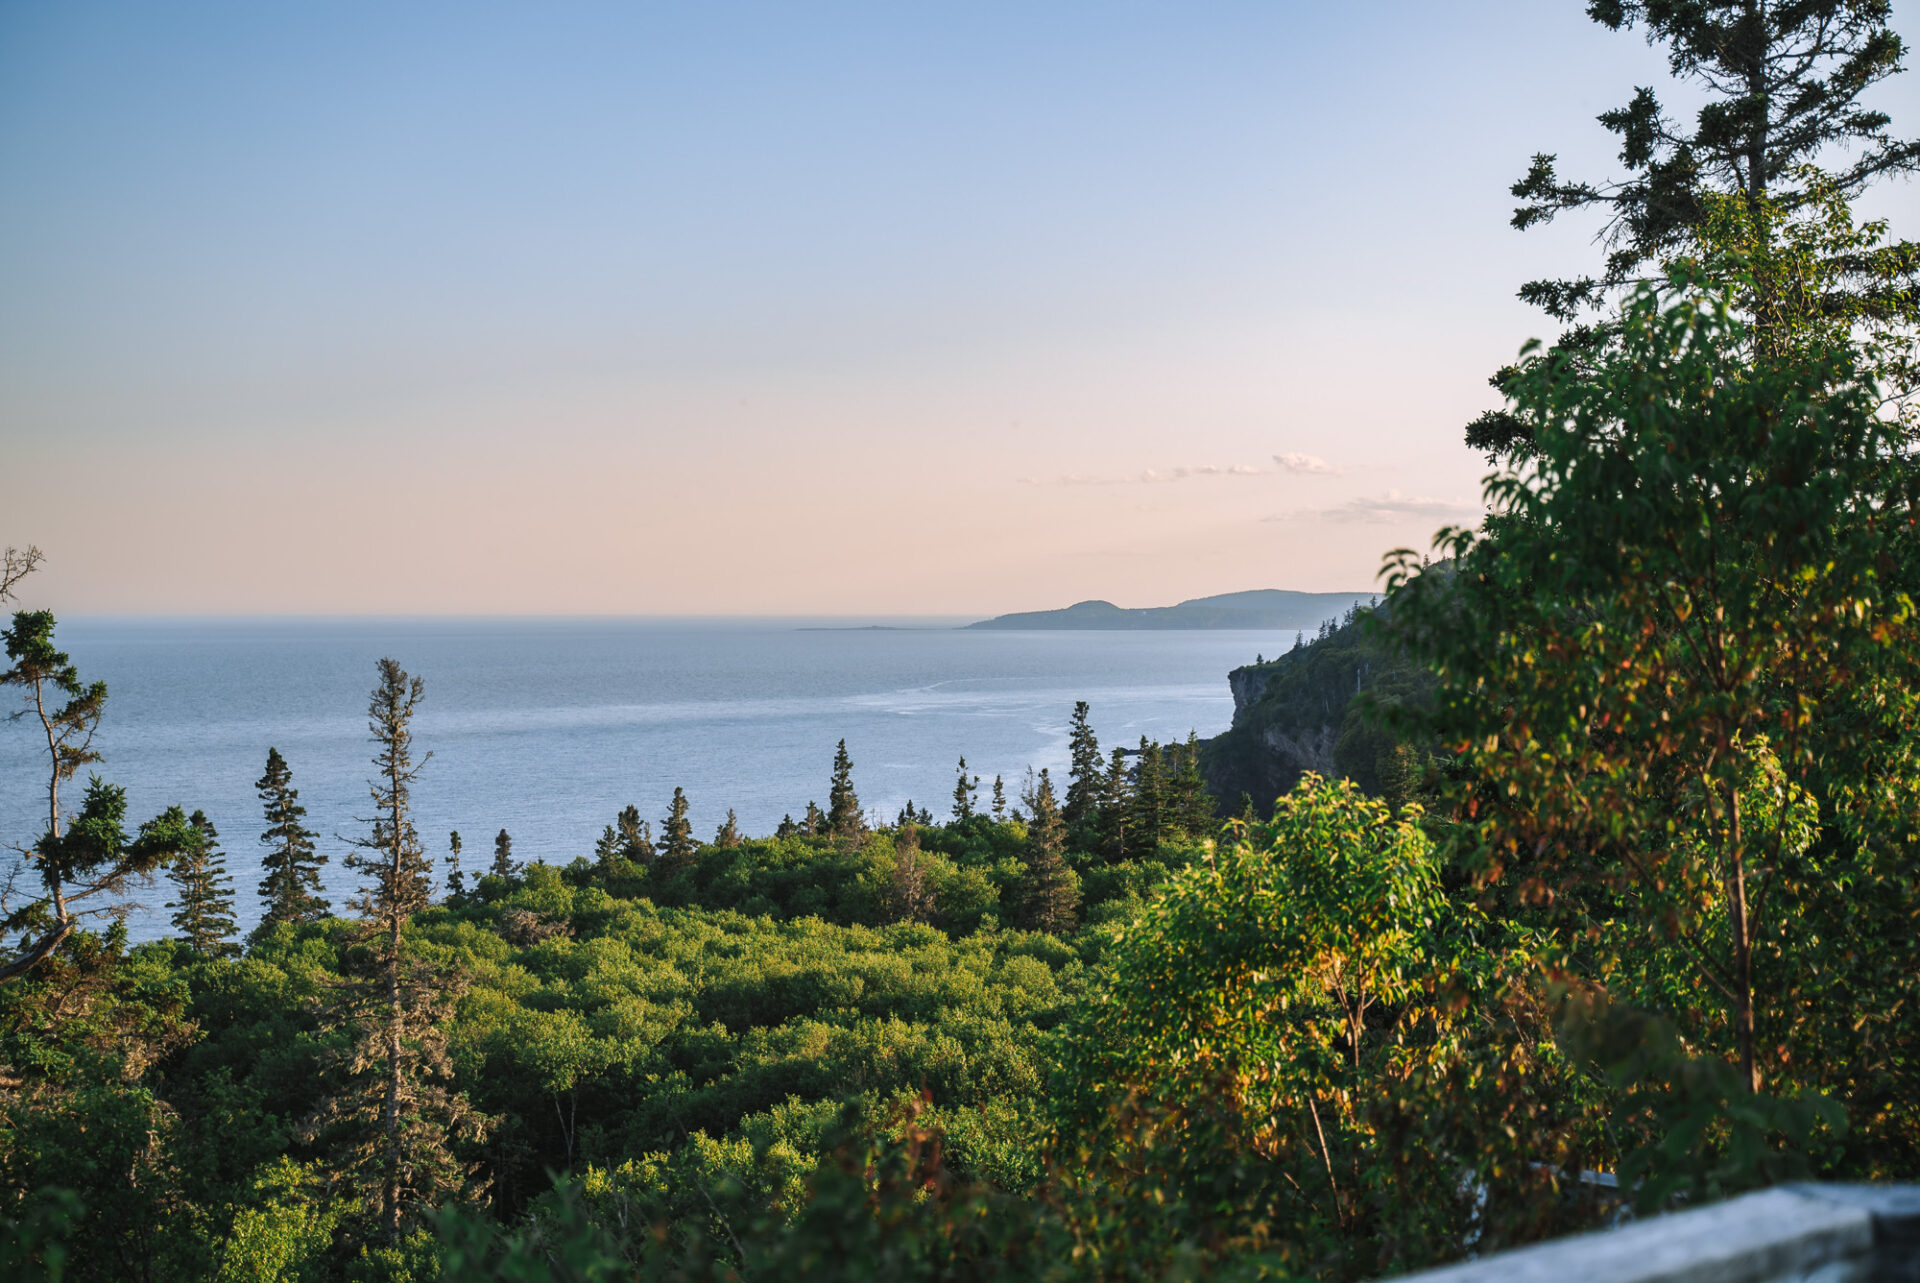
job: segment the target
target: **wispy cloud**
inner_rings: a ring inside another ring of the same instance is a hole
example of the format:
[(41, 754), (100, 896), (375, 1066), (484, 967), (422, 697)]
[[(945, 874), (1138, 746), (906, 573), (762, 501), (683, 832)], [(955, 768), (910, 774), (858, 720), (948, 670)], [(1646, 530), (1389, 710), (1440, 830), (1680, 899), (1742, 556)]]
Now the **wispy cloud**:
[(1320, 457), (1300, 452), (1288, 452), (1271, 456), (1281, 471), (1301, 475), (1342, 476), (1342, 470), (1335, 467)]
[(1340, 524), (1386, 524), (1409, 519), (1420, 519), (1441, 521), (1477, 519), (1485, 509), (1469, 502), (1407, 495), (1393, 489), (1378, 497), (1357, 497), (1333, 508), (1305, 510), (1271, 516), (1263, 520), (1271, 522), (1316, 520)]
[(1226, 466), (1207, 464), (1148, 469), (1135, 474), (1105, 477), (1083, 474), (1065, 474), (1053, 478), (1027, 477), (1021, 478), (1022, 483), (1030, 485), (1103, 486), (1165, 484), (1199, 478), (1220, 477), (1239, 477), (1269, 475), (1272, 470), (1241, 464)]

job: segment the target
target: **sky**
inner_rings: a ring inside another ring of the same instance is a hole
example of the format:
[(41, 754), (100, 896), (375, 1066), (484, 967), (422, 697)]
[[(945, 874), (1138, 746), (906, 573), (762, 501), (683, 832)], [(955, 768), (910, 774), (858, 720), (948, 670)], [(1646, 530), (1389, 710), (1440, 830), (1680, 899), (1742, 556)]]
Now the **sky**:
[[(1425, 549), (1439, 526), (1475, 520), (1485, 460), (1462, 443), (1462, 425), (1496, 402), (1486, 377), (1549, 324), (1513, 297), (1523, 280), (1588, 271), (1599, 259), (1591, 220), (1515, 233), (1507, 190), (1535, 151), (1557, 152), (1568, 175), (1605, 176), (1614, 148), (1593, 117), (1666, 76), (1657, 51), (1588, 22), (1581, 0), (929, 3), (141, 4), (0, 0), (0, 545), (38, 544), (49, 557), (25, 598), (78, 614), (995, 614), (1099, 598), (1145, 606), (1249, 587), (1367, 591), (1391, 548)], [(1862, 206), (1915, 236), (1917, 188), (1882, 188)], [(1920, 80), (1900, 77), (1876, 98), (1911, 131)]]

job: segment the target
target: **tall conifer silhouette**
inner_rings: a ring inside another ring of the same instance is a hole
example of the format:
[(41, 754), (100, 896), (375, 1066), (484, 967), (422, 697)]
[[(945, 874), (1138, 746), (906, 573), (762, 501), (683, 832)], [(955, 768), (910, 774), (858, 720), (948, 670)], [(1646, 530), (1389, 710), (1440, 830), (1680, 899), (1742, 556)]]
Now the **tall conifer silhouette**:
[(852, 780), (852, 763), (844, 738), (838, 744), (834, 760), (826, 821), (828, 831), (835, 839), (845, 841), (857, 840), (865, 835), (866, 825)]
[(669, 812), (663, 822), (662, 836), (658, 847), (660, 858), (671, 866), (682, 865), (691, 860), (696, 850), (688, 814), (688, 802), (683, 789), (676, 786), (670, 805)]
[(314, 849), (314, 833), (302, 824), (307, 809), (299, 803), (288, 764), (276, 748), (269, 748), (264, 775), (255, 786), (264, 808), (266, 827), (259, 840), (270, 848), (261, 862), (265, 875), (258, 888), (265, 912), (254, 934), (257, 938), (281, 922), (299, 924), (327, 916), (331, 906), (321, 895), (320, 867), (328, 858)]
[[(202, 811), (196, 809), (186, 821), (197, 839), (182, 850), (169, 865), (168, 875), (177, 887), (178, 898), (165, 906), (175, 910), (171, 924), (192, 951), (203, 958), (226, 957), (240, 952), (233, 938), (237, 933), (232, 885), (218, 841), (218, 832)], [(177, 823), (179, 810), (177, 806), (155, 823)]]
[(1077, 879), (1065, 861), (1065, 827), (1047, 770), (1041, 770), (1028, 802), (1031, 812), (1021, 888), (1021, 915), (1026, 925), (1035, 930), (1058, 934), (1072, 929), (1079, 898)]
[(410, 726), (423, 694), (423, 682), (407, 675), (393, 659), (383, 657), (369, 709), (369, 729), (376, 748), (369, 836), (358, 841), (346, 863), (369, 877), (355, 906), (364, 918), (354, 961), (358, 977), (344, 986), (330, 1022), (349, 1029), (353, 1042), (344, 1059), (346, 1087), (324, 1103), (307, 1130), (310, 1136), (328, 1135), (338, 1143), (341, 1168), (350, 1187), (363, 1199), (381, 1237), (391, 1244), (444, 1199), (472, 1189), (472, 1171), (451, 1152), (455, 1138), (478, 1136), (486, 1124), (449, 1085), (453, 1072), (445, 1032), (461, 978), (411, 958), (405, 931), (413, 916), (430, 903), (432, 865), (418, 838), (411, 814), (411, 790), (430, 755), (414, 761)]

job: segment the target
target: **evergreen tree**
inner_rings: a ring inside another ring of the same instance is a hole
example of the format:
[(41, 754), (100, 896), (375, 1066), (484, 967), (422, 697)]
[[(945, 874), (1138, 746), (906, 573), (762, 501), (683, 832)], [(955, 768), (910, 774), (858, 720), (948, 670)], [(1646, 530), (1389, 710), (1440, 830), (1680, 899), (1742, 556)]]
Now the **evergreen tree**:
[(796, 825), (792, 819), (790, 813), (783, 814), (783, 818), (778, 826), (775, 833), (776, 838), (789, 838), (800, 834), (800, 826)]
[(830, 836), (839, 841), (857, 841), (865, 835), (866, 825), (852, 780), (852, 763), (844, 739), (841, 739), (836, 750), (830, 787), (827, 826)]
[(734, 849), (743, 845), (744, 837), (738, 825), (735, 809), (729, 808), (724, 822), (718, 827), (713, 845), (722, 849)]
[(1116, 747), (1112, 752), (1109, 767), (1104, 777), (1104, 786), (1099, 813), (1101, 820), (1100, 830), (1102, 850), (1110, 861), (1119, 862), (1131, 855), (1136, 847), (1133, 825), (1133, 780), (1124, 749)]
[(959, 760), (957, 781), (953, 793), (953, 823), (962, 825), (973, 817), (980, 781), (978, 776), (969, 776), (965, 759), (963, 755)]
[(1047, 770), (1042, 770), (1032, 791), (1031, 810), (1021, 889), (1021, 907), (1024, 924), (1031, 929), (1060, 935), (1072, 928), (1079, 897), (1077, 879), (1065, 861), (1065, 828)]
[(290, 767), (276, 749), (270, 747), (263, 776), (254, 786), (263, 805), (266, 827), (259, 840), (270, 849), (260, 862), (266, 873), (258, 888), (264, 908), (263, 918), (253, 935), (257, 938), (281, 922), (296, 924), (318, 920), (330, 913), (330, 903), (321, 896), (320, 868), (328, 859), (314, 849), (314, 833), (302, 824), (306, 812), (292, 783)]
[(629, 804), (620, 814), (616, 825), (622, 857), (633, 864), (644, 864), (652, 855), (652, 839), (649, 825), (642, 822), (638, 805)]
[(595, 859), (603, 870), (611, 869), (613, 863), (619, 856), (622, 848), (620, 839), (614, 825), (608, 825), (603, 828), (603, 832), (595, 844)]
[[(1596, 210), (1608, 219), (1601, 235), (1609, 249), (1600, 275), (1528, 282), (1519, 295), (1565, 323), (1613, 305), (1623, 286), (1650, 277), (1663, 261), (1690, 254), (1709, 225), (1737, 204), (1742, 217), (1763, 227), (1852, 198), (1879, 177), (1920, 172), (1920, 141), (1892, 138), (1887, 113), (1862, 105), (1861, 95), (1900, 70), (1905, 44), (1890, 26), (1891, 0), (1688, 0), (1590, 0), (1588, 15), (1612, 31), (1642, 26), (1650, 43), (1665, 48), (1671, 73), (1704, 100), (1689, 124), (1669, 114), (1651, 87), (1639, 87), (1628, 104), (1600, 115), (1600, 123), (1620, 139), (1623, 176), (1599, 183), (1562, 180), (1552, 154), (1538, 154), (1511, 193), (1522, 202), (1511, 218), (1516, 229), (1545, 224), (1566, 211)], [(1920, 272), (1920, 248), (1910, 243), (1880, 244), (1883, 228), (1863, 237), (1846, 237), (1812, 274), (1798, 261), (1779, 273), (1768, 270), (1765, 252), (1748, 260), (1755, 267), (1750, 319), (1761, 332), (1787, 321), (1784, 311), (1846, 316), (1872, 327), (1912, 324)], [(1468, 427), (1467, 442), (1494, 455), (1531, 453), (1529, 432), (1513, 413), (1493, 410)], [(1563, 354), (1592, 356), (1617, 333), (1617, 323), (1571, 324), (1557, 346)], [(1512, 368), (1495, 375), (1494, 386), (1511, 390)]]
[(169, 864), (168, 875), (178, 889), (177, 898), (164, 906), (176, 910), (172, 918), (173, 927), (195, 955), (205, 958), (227, 957), (238, 953), (231, 878), (227, 874), (224, 856), (219, 847), (217, 831), (202, 810), (195, 810), (189, 819), (177, 807), (142, 829), (150, 833), (157, 825), (187, 823), (195, 838)]
[(1169, 826), (1183, 830), (1190, 838), (1201, 839), (1212, 835), (1216, 821), (1213, 798), (1207, 791), (1201, 764), (1201, 749), (1196, 732), (1190, 732), (1186, 743), (1168, 748), (1169, 804)]
[(449, 853), (446, 859), (448, 892), (450, 899), (457, 901), (465, 896), (464, 875), (461, 866), (462, 842), (461, 836), (457, 830), (452, 830), (449, 836)]
[[(7, 933), (30, 927), (39, 929), (39, 940), (23, 939), (20, 951), (0, 968), (0, 981), (20, 975), (50, 954), (77, 927), (80, 917), (69, 909), (70, 884), (96, 867), (54, 857), (54, 852), (72, 845), (63, 829), (60, 789), (82, 767), (101, 760), (92, 744), (107, 694), (104, 682), (82, 683), (68, 655), (53, 647), (54, 616), (49, 612), (17, 612), (5, 636), (7, 656), (15, 663), (0, 679), (0, 685), (18, 686), (27, 706), (39, 719), (48, 748), (47, 827), (33, 854), (46, 893), (39, 901), (0, 924)], [(8, 549), (6, 594), (33, 565), (15, 563), (13, 549)], [(37, 549), (29, 549), (28, 562), (37, 560)]]
[(658, 847), (660, 857), (671, 867), (677, 867), (690, 861), (696, 852), (688, 811), (688, 802), (682, 788), (676, 786), (669, 811), (663, 823), (663, 832)]
[(1007, 808), (1004, 784), (1001, 776), (996, 775), (993, 782), (992, 795), (992, 816), (995, 822), (1004, 822), (1006, 818)]
[(503, 827), (497, 834), (495, 841), (494, 857), (490, 872), (495, 877), (510, 878), (518, 875), (521, 866), (512, 859), (512, 840), (508, 831)]
[(485, 1122), (448, 1085), (453, 1075), (445, 1032), (460, 979), (410, 958), (404, 932), (414, 915), (430, 903), (432, 865), (418, 838), (411, 814), (411, 790), (430, 755), (413, 761), (411, 723), (423, 695), (423, 682), (407, 675), (393, 659), (383, 657), (369, 709), (377, 775), (369, 784), (374, 810), (368, 837), (357, 842), (347, 864), (369, 877), (355, 906), (365, 919), (359, 938), (359, 979), (347, 985), (331, 1019), (351, 1031), (352, 1048), (345, 1058), (345, 1088), (325, 1102), (307, 1129), (310, 1137), (329, 1132), (339, 1140), (342, 1172), (389, 1245), (443, 1199), (470, 1187), (472, 1171), (453, 1156), (451, 1141), (481, 1133)]
[(1069, 830), (1075, 832), (1095, 822), (1105, 774), (1104, 762), (1097, 739), (1089, 723), (1089, 704), (1079, 700), (1074, 706), (1070, 727), (1070, 777), (1062, 813), (1063, 819)]
[(917, 824), (910, 820), (902, 825), (895, 838), (895, 859), (890, 881), (891, 915), (895, 921), (930, 921), (935, 907), (935, 897), (928, 876)]
[(1150, 850), (1157, 846), (1167, 832), (1168, 804), (1168, 784), (1162, 747), (1142, 736), (1133, 775), (1132, 822), (1133, 839), (1136, 850)]
[(824, 835), (827, 831), (827, 821), (825, 816), (813, 801), (809, 801), (800, 830), (807, 836), (814, 837)]

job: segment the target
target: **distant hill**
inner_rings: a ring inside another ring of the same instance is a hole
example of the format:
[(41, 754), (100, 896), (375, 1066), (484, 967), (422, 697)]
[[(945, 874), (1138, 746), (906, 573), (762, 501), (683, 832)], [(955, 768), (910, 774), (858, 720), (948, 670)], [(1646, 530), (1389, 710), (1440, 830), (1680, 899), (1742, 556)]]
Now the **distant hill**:
[(1036, 630), (1316, 629), (1325, 621), (1341, 619), (1352, 606), (1373, 601), (1375, 593), (1315, 593), (1267, 589), (1224, 594), (1185, 601), (1169, 607), (1123, 608), (1102, 600), (1080, 602), (1065, 609), (1007, 614), (966, 626), (975, 629)]

